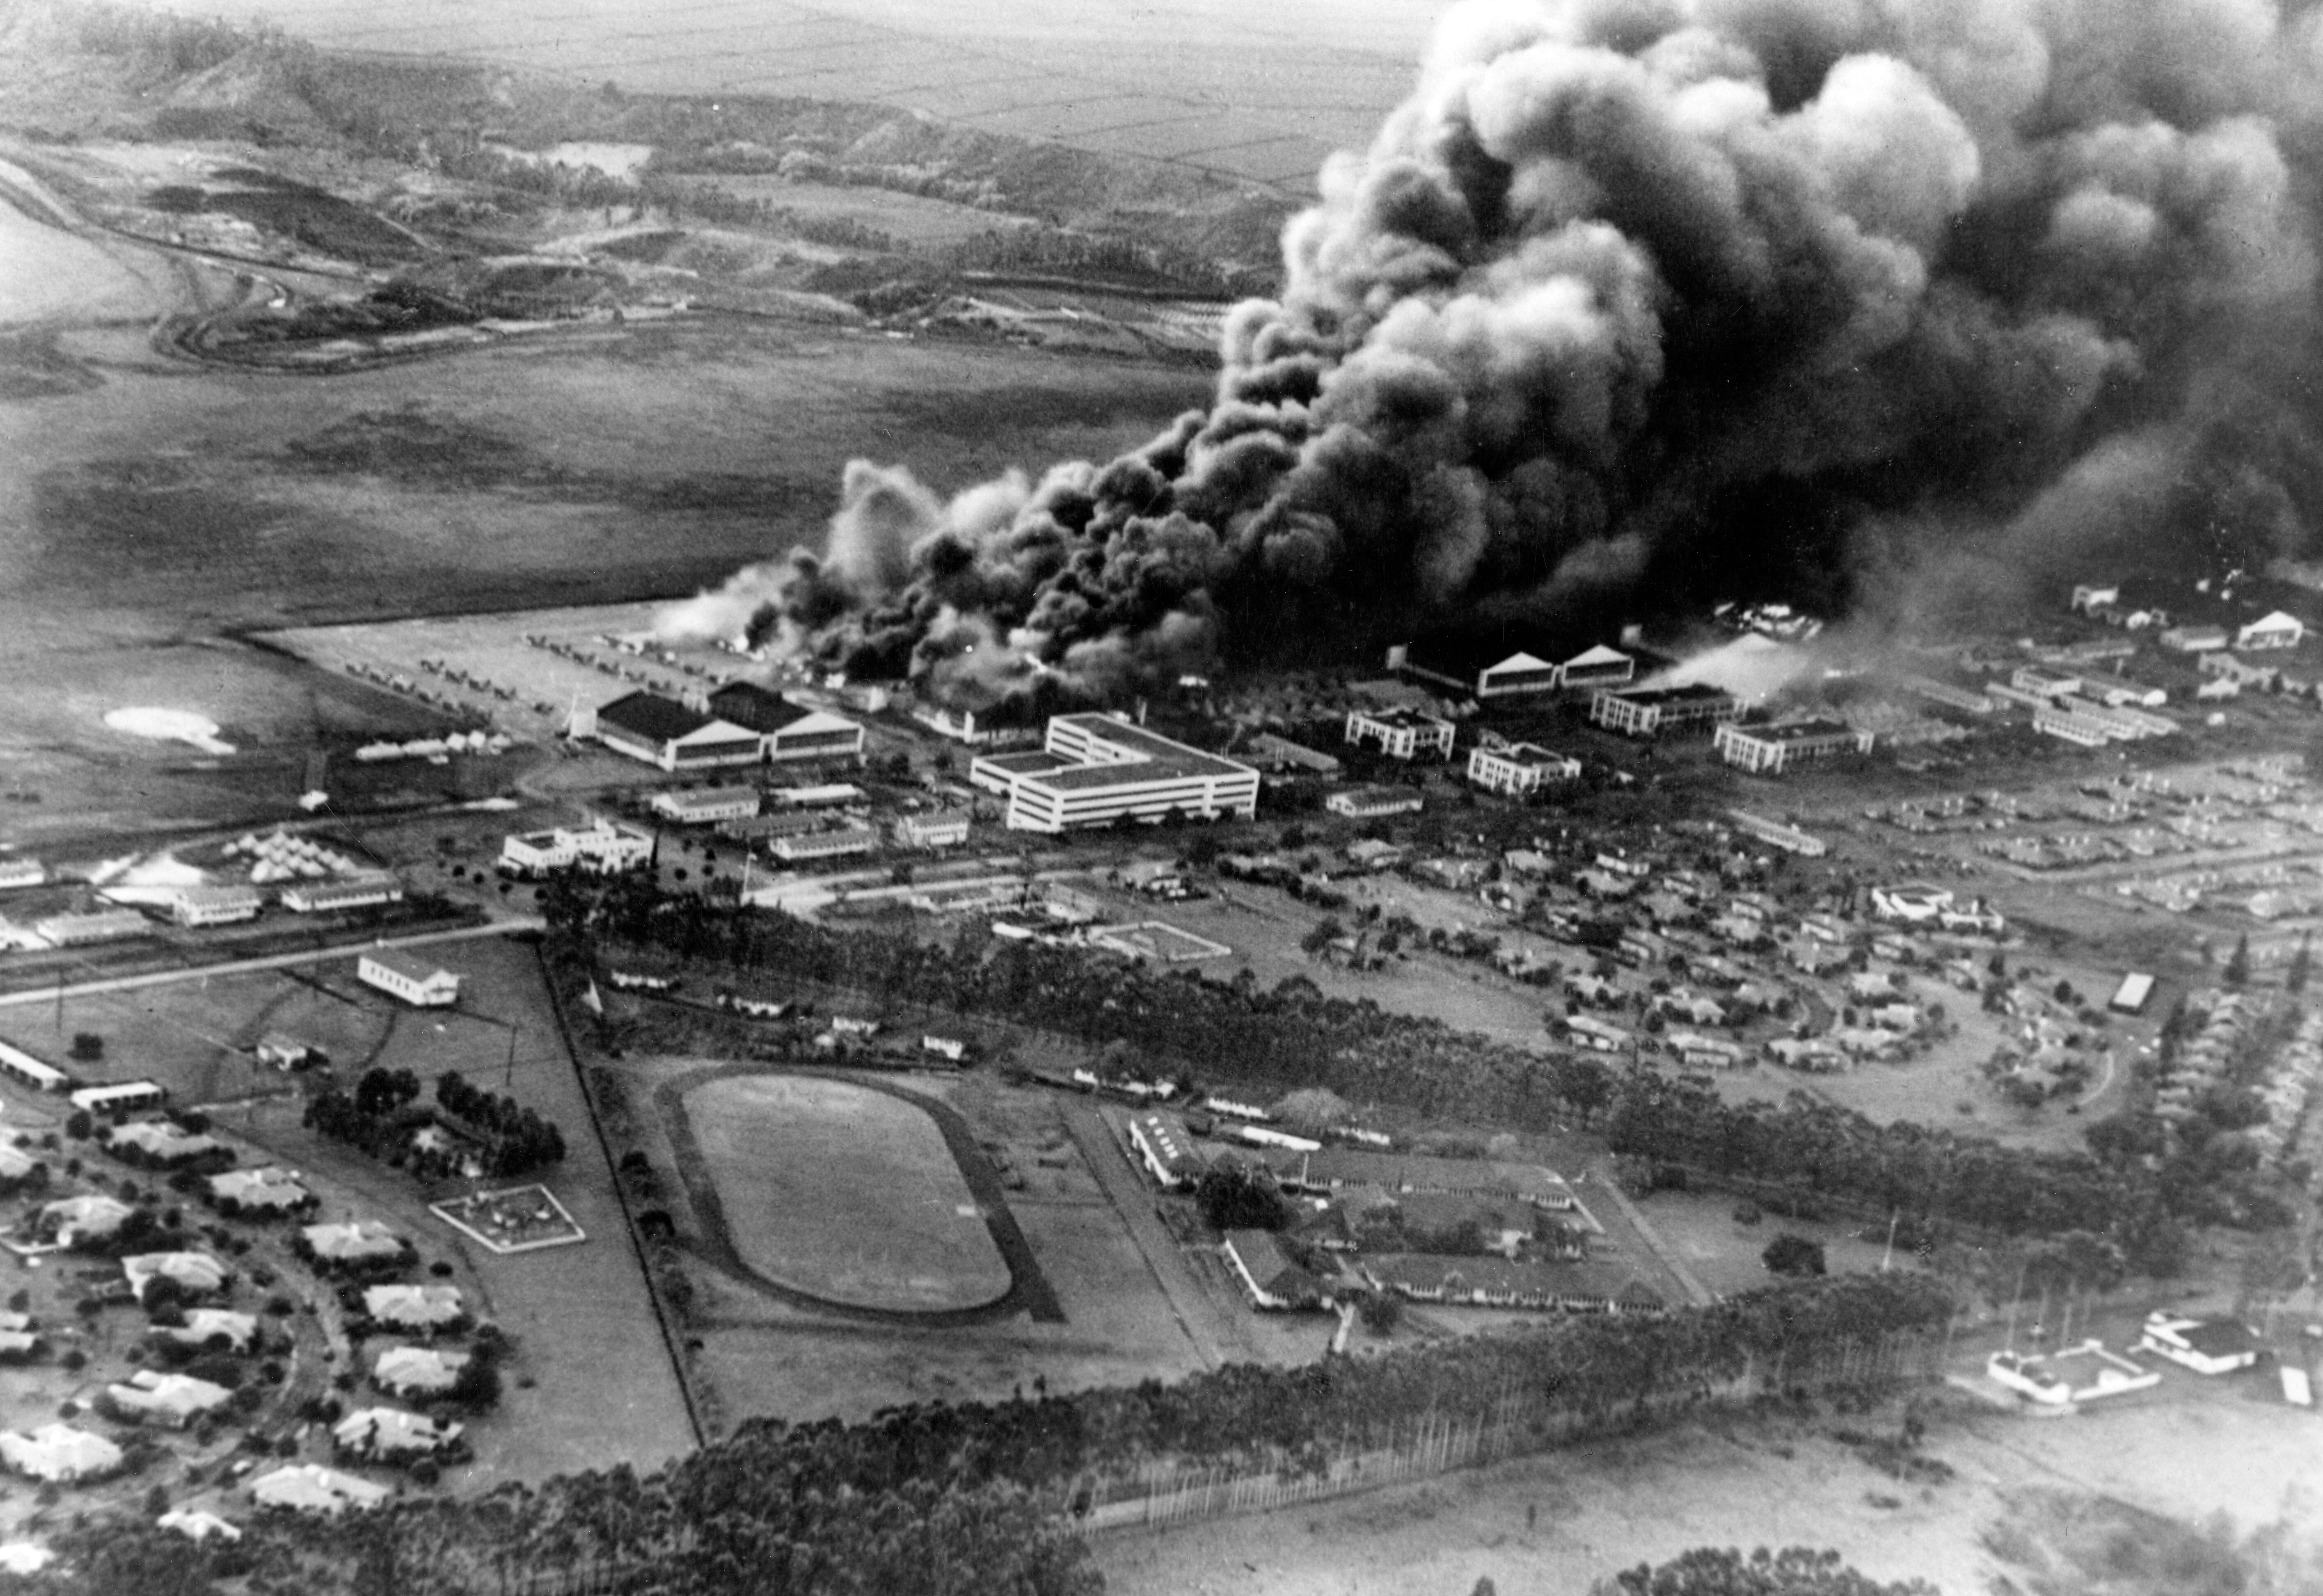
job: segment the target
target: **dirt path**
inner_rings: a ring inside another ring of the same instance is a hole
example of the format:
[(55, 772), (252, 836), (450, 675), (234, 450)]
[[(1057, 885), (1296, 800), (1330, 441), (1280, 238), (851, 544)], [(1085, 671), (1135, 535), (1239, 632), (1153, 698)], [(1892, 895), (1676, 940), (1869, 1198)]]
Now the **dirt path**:
[(1062, 1116), (1086, 1162), (1137, 1244), (1180, 1325), (1208, 1368), (1217, 1369), (1227, 1360), (1211, 1332), (1211, 1311), (1198, 1284), (1189, 1277), (1176, 1243), (1155, 1215), (1152, 1194), (1145, 1189), (1136, 1171), (1128, 1166), (1114, 1136), (1095, 1107), (1085, 1101), (1064, 1104)]

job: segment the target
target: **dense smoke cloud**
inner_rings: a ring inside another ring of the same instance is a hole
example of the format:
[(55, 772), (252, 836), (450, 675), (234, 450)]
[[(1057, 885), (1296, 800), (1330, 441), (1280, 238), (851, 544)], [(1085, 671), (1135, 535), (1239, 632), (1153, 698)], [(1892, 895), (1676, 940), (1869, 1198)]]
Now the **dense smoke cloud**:
[(2309, 380), (2316, 371), (2317, 171), (2323, 147), (2323, 24), (2254, 0), (1573, 0), (1463, 6), (1440, 29), (1410, 96), (1364, 152), (1329, 161), (1316, 204), (1287, 226), (1282, 297), (1238, 307), (1226, 329), (1216, 402), (1123, 459), (1007, 478), (943, 502), (902, 470), (851, 465), (826, 553), (745, 573), (699, 609), (702, 625), (740, 615), (858, 673), (929, 673), (939, 688), (975, 701), (1048, 686), (1098, 697), (1215, 661), (1485, 615), (1560, 619), (1754, 596), (1889, 611), (2013, 592), (2126, 554), (2254, 556), (2297, 546), (2323, 495)]

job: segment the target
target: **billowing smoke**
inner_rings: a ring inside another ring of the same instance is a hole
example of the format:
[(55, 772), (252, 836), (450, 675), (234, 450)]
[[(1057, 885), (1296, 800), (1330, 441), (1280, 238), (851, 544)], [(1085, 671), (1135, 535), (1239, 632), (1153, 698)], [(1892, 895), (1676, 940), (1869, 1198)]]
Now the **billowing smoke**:
[(2254, 0), (1503, 0), (1455, 10), (1367, 153), (1331, 158), (1316, 204), (1286, 227), (1284, 292), (1232, 314), (1214, 403), (1120, 460), (1007, 478), (943, 502), (902, 470), (852, 464), (826, 553), (747, 573), (703, 601), (863, 674), (924, 674), (956, 696), (1108, 695), (1181, 670), (1484, 615), (1556, 619), (1682, 610), (1713, 598), (1765, 598), (1890, 616), (2006, 597), (2120, 556), (2255, 559), (2298, 545), (2323, 500), (2323, 463), (2308, 391), (2316, 360), (2317, 174), (2323, 153), (2323, 23)]

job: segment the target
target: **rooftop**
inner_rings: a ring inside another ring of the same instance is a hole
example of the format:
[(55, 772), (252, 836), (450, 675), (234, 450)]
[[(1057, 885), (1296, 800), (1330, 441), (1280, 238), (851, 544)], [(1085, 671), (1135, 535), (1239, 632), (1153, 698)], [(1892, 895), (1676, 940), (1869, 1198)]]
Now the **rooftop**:
[(710, 719), (674, 701), (643, 691), (629, 693), (601, 706), (596, 714), (601, 725), (609, 724), (637, 736), (656, 741), (675, 740), (689, 736), (712, 723)]
[(1732, 696), (1725, 690), (1705, 682), (1660, 687), (1638, 687), (1600, 690), (1624, 701), (1644, 704), (1681, 703), (1722, 700)]
[(1221, 776), (1250, 773), (1251, 766), (1193, 748), (1109, 714), (1089, 712), (1054, 717), (1051, 730), (1062, 724), (1103, 745), (1113, 758), (1092, 764), (1048, 752), (1040, 757), (1053, 762), (1045, 769), (1014, 765), (1023, 756), (1001, 756), (986, 762), (1015, 775), (1034, 775), (1046, 785), (1061, 789), (1109, 786), (1125, 780), (1143, 781), (1190, 776)]

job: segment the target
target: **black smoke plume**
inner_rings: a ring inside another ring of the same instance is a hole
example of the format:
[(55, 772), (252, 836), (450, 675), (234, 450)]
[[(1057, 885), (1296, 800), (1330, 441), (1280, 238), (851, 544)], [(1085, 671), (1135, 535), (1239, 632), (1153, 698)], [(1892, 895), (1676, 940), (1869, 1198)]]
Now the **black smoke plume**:
[(1459, 8), (1367, 152), (1327, 162), (1318, 203), (1287, 225), (1282, 296), (1238, 307), (1224, 335), (1216, 403), (1109, 465), (1074, 463), (939, 500), (900, 468), (851, 465), (826, 552), (745, 572), (696, 612), (723, 623), (746, 611), (794, 647), (862, 674), (923, 674), (940, 694), (977, 702), (1042, 693), (1104, 699), (1175, 672), (1485, 615), (1599, 619), (1739, 596), (1887, 612), (2008, 596), (2113, 559), (2256, 557), (2298, 547), (2323, 499), (2315, 408), (2318, 171), (2323, 170), (2323, 22), (2254, 0), (1572, 0)]

